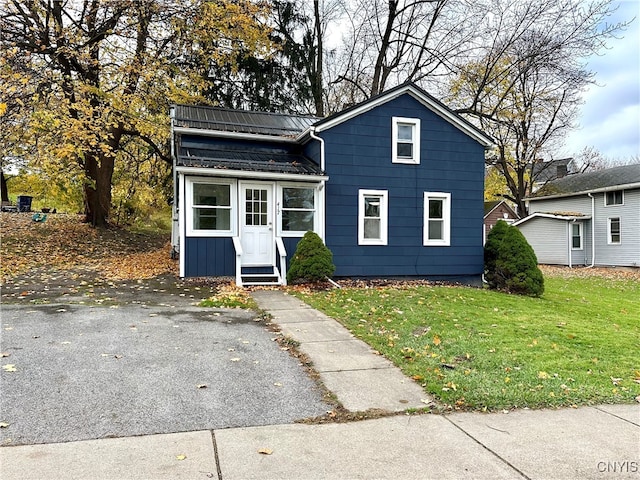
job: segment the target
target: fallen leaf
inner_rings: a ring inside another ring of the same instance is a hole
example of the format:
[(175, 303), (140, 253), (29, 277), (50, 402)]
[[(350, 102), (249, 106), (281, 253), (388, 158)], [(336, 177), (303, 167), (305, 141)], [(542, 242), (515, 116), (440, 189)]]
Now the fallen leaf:
[(259, 455), (260, 454), (267, 455), (271, 455), (273, 452), (274, 451), (268, 448), (262, 448), (258, 450)]

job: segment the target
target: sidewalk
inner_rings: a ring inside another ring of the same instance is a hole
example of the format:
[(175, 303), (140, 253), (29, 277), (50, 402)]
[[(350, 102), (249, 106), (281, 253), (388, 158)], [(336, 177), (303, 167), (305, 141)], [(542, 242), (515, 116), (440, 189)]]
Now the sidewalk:
[[(228, 429), (50, 444), (7, 447), (0, 448), (0, 479), (5, 480), (30, 479), (341, 479), (457, 479), (461, 478), (550, 479), (640, 479), (640, 404), (553, 410), (522, 410), (503, 414), (461, 413), (446, 415), (401, 415), (351, 423), (312, 425), (300, 424)], [(398, 369), (357, 340), (334, 321), (297, 300), (278, 291), (254, 292), (258, 304), (271, 313), (283, 332), (300, 342), (299, 348), (310, 357), (322, 380), (348, 410), (358, 411), (374, 408), (397, 411), (424, 406), (429, 400), (416, 384), (402, 375)]]
[(273, 317), (273, 321), (279, 325), (283, 334), (299, 342), (299, 350), (307, 355), (313, 363), (313, 367), (320, 375), (322, 381), (329, 390), (334, 393), (345, 408), (350, 411), (363, 411), (371, 409), (378, 409), (397, 412), (413, 408), (425, 408), (431, 402), (421, 387), (407, 377), (391, 362), (378, 354), (375, 354), (367, 344), (353, 337), (349, 331), (334, 320), (297, 299), (280, 291), (265, 290), (252, 292), (252, 295), (261, 309), (268, 311)]

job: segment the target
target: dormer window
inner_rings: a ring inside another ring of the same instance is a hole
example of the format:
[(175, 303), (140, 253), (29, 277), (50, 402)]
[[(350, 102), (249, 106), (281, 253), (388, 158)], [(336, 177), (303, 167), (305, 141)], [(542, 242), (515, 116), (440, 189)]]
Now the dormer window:
[(420, 119), (415, 118), (393, 117), (392, 122), (392, 163), (420, 164)]

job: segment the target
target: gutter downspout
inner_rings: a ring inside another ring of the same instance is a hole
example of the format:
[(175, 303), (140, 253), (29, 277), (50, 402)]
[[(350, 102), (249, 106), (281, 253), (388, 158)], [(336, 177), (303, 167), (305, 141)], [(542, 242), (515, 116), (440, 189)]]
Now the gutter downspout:
[(177, 207), (178, 197), (177, 172), (176, 169), (177, 163), (175, 153), (175, 140), (174, 136), (175, 112), (175, 105), (169, 108), (170, 118), (170, 152), (172, 160), (173, 191), (172, 212), (172, 238), (171, 236), (172, 249), (171, 254), (174, 259), (178, 250), (179, 252), (179, 244), (178, 219), (178, 205)]
[[(320, 190), (320, 203), (322, 207), (322, 214), (320, 220), (320, 225), (321, 232), (320, 236), (324, 243), (325, 239), (325, 220), (326, 216), (325, 209), (325, 187), (326, 181), (322, 179)], [(324, 139), (320, 137), (316, 134), (315, 127), (311, 126), (309, 132), (310, 138), (317, 140), (320, 144), (320, 166), (323, 176), (325, 173), (325, 144)]]
[(591, 198), (591, 204), (592, 202), (591, 211), (591, 234), (592, 260), (591, 264), (585, 268), (590, 268), (594, 267), (595, 263), (595, 197), (590, 193), (586, 194)]
[(572, 227), (572, 223), (576, 223), (574, 219), (573, 222), (569, 221), (567, 223), (568, 253), (568, 267), (572, 269)]

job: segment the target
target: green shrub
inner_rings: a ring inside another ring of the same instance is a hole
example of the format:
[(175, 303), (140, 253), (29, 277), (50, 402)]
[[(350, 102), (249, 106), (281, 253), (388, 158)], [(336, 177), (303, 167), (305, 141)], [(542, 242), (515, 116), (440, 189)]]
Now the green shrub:
[(295, 253), (291, 260), (290, 266), (287, 276), (288, 283), (303, 282), (320, 282), (333, 275), (335, 268), (331, 251), (324, 244), (321, 238), (315, 232), (307, 232), (299, 242)]
[(496, 278), (496, 262), (499, 256), (502, 242), (506, 233), (510, 226), (502, 220), (499, 220), (489, 232), (484, 249), (484, 268), (485, 280), (491, 289), (496, 289), (497, 280)]
[(544, 291), (544, 281), (542, 273), (537, 265), (537, 259), (534, 251), (520, 231), (515, 227), (507, 225), (505, 221), (499, 221), (489, 233), (485, 247), (485, 278), (490, 288), (523, 295), (536, 296), (541, 296)]

